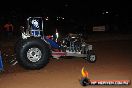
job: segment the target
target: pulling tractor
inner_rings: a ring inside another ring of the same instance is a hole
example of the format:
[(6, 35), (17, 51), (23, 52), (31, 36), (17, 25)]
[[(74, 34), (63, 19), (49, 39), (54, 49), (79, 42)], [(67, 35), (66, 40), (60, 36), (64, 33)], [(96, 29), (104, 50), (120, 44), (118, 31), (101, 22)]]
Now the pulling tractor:
[(43, 31), (44, 26), (43, 21), (44, 21), (42, 17), (31, 17), (27, 18), (27, 27), (21, 27), (21, 37), (17, 42), (15, 47), (15, 51), (17, 60), (20, 65), (27, 69), (40, 69), (47, 65), (47, 64), (51, 58), (57, 58), (61, 57), (70, 56), (81, 57), (92, 63), (96, 61), (96, 57), (92, 48), (92, 45), (86, 43), (83, 39), (80, 34), (69, 34), (59, 39), (59, 38), (48, 37), (44, 35), (44, 29)]

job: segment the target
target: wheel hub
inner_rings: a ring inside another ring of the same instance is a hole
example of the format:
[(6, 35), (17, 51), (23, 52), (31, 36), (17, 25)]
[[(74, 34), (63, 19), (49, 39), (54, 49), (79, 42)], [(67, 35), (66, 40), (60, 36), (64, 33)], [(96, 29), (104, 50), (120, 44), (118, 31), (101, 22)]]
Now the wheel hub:
[(95, 55), (91, 55), (90, 57), (90, 61), (95, 61), (96, 60), (95, 57), (96, 59)]
[(36, 62), (40, 60), (42, 55), (41, 50), (38, 48), (30, 48), (27, 53), (27, 58), (32, 62)]

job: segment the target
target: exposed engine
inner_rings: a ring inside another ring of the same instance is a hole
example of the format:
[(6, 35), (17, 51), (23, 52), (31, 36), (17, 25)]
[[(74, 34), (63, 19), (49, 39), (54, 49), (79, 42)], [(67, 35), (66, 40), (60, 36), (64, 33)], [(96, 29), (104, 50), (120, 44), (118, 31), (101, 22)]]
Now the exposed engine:
[[(61, 47), (63, 51), (68, 52), (75, 53), (79, 53), (83, 54), (87, 53), (87, 52), (89, 49), (89, 45), (86, 43), (84, 41), (81, 34), (69, 34), (64, 38), (62, 40)], [(92, 49), (92, 46), (91, 47)]]

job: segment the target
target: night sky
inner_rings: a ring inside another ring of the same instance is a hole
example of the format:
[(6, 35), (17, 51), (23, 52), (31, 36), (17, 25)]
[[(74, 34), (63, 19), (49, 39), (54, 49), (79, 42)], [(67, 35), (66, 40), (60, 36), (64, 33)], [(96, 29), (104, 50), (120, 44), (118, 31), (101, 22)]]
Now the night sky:
[(51, 15), (51, 14), (57, 15), (55, 14), (64, 15), (78, 16), (93, 15), (99, 13), (103, 10), (108, 10), (117, 14), (123, 14), (125, 15), (129, 13), (130, 14), (132, 10), (131, 7), (132, 7), (130, 2), (115, 1), (104, 1), (96, 0), (98, 1), (92, 0), (92, 1), (72, 0), (54, 0), (36, 0), (28, 1), (30, 0), (24, 1), (15, 1), (9, 0), (11, 1), (4, 1), (4, 8), (2, 5), (0, 9), (3, 15), (4, 14), (11, 13), (20, 14), (36, 14), (34, 13), (42, 14), (47, 13)]
[(124, 25), (124, 27), (125, 27), (129, 25), (132, 25), (132, 6), (130, 2), (116, 0), (112, 1), (104, 0), (106, 1), (96, 0), (90, 0), (92, 1), (86, 0), (59, 0), (37, 0), (30, 0), (24, 1), (26, 0), (18, 1), (20, 0), (14, 1), (9, 0), (11, 1), (9, 1), (3, 1), (3, 7), (2, 5), (0, 6), (1, 16), (10, 17), (14, 16), (15, 17), (21, 17), (23, 19), (22, 17), (26, 16), (28, 17), (31, 16), (45, 16), (54, 17), (61, 16), (67, 18), (64, 20), (69, 19), (70, 19), (70, 21), (68, 24), (68, 20), (67, 22), (68, 26), (65, 27), (67, 27), (71, 25), (72, 23), (70, 23), (71, 22), (73, 22), (73, 25), (84, 24), (90, 24), (92, 25), (96, 23), (109, 24), (113, 24), (118, 26), (121, 28), (123, 28), (123, 27), (119, 25)]

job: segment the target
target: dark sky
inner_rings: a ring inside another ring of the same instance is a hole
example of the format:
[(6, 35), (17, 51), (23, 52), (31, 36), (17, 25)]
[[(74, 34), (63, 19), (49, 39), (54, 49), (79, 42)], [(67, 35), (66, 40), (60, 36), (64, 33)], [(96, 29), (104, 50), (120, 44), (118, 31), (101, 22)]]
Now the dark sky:
[[(98, 23), (102, 22), (102, 19), (104, 23), (111, 20), (111, 22), (121, 22), (121, 21), (117, 19), (121, 19), (123, 23), (124, 21), (125, 23), (124, 19), (126, 19), (131, 18), (132, 21), (132, 9), (131, 1), (129, 0), (129, 2), (120, 0), (113, 0), (115, 1), (109, 0), (72, 0), (19, 0), (15, 1), (9, 0), (5, 0), (7, 1), (3, 1), (1, 4), (5, 5), (4, 6), (0, 5), (0, 9), (1, 13), (0, 15), (9, 16), (15, 15), (19, 15), (19, 17), (28, 16), (33, 16), (31, 15), (40, 16), (56, 16), (54, 17), (61, 15), (59, 16), (70, 17), (73, 19), (78, 19), (73, 22), (75, 22), (79, 24), (84, 22), (86, 23), (91, 22), (91, 23), (96, 21)], [(103, 15), (101, 14), (108, 11), (109, 13), (110, 14)], [(105, 18), (107, 21), (104, 20)]]
[(4, 7), (2, 6), (0, 7), (2, 8), (0, 8), (2, 12), (9, 12), (13, 10), (17, 10), (19, 12), (25, 13), (30, 12), (28, 13), (33, 12), (35, 12), (33, 13), (38, 12), (47, 11), (52, 13), (57, 12), (63, 13), (64, 12), (67, 10), (71, 11), (72, 12), (77, 11), (78, 13), (82, 11), (87, 11), (86, 13), (91, 10), (96, 10), (102, 8), (109, 8), (117, 10), (119, 9), (123, 10), (124, 8), (124, 10), (132, 8), (131, 7), (131, 3), (127, 2), (120, 1), (114, 0), (115, 1), (102, 0), (104, 1), (96, 0), (84, 0), (86, 1), (79, 0), (81, 1), (77, 0), (59, 0), (61, 1), (57, 0), (33, 0), (28, 1), (30, 0), (24, 1), (16, 0), (18, 1), (7, 0), (9, 1), (4, 1), (3, 3)]
[(124, 2), (120, 0), (121, 1), (116, 0), (112, 1), (104, 0), (103, 1), (99, 0), (26, 0), (19, 0), (15, 1), (10, 0), (6, 1), (3, 1), (4, 8), (3, 6), (0, 6), (1, 15), (19, 14), (20, 15), (32, 15), (34, 14), (39, 16), (44, 15), (61, 15), (65, 16), (82, 17), (86, 17), (91, 16), (98, 15), (104, 10), (109, 11), (113, 13), (118, 15), (122, 15), (127, 16), (127, 15), (131, 16), (132, 14), (132, 6), (130, 2)]

